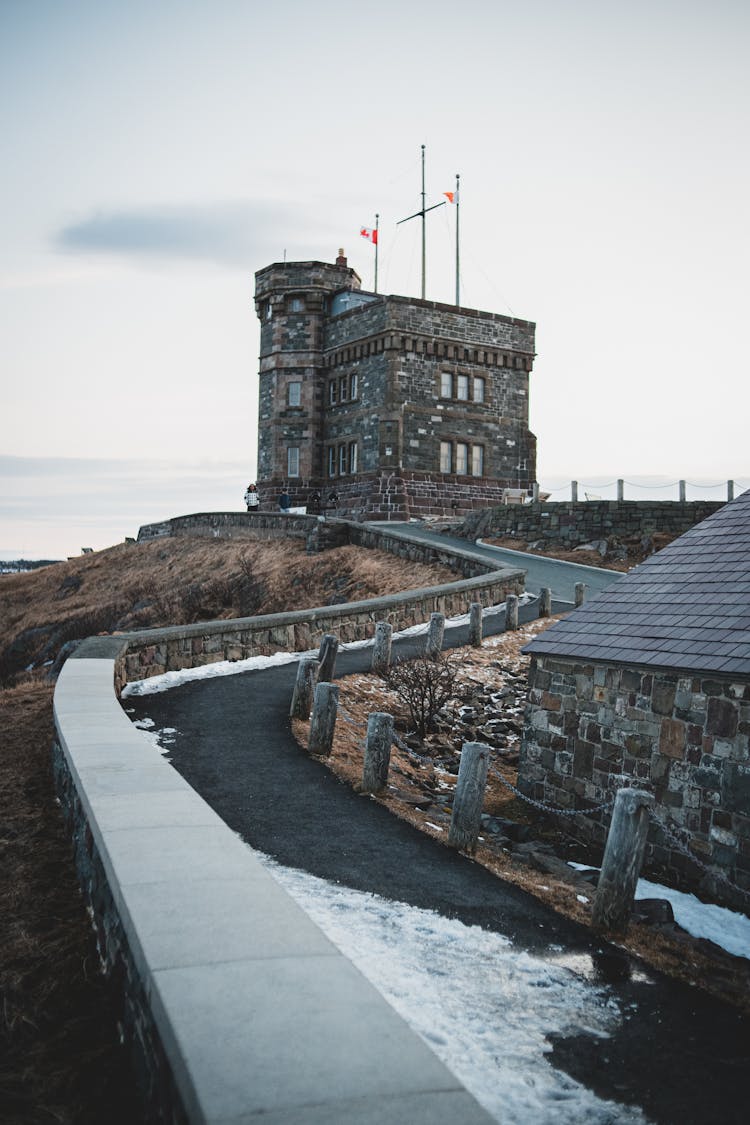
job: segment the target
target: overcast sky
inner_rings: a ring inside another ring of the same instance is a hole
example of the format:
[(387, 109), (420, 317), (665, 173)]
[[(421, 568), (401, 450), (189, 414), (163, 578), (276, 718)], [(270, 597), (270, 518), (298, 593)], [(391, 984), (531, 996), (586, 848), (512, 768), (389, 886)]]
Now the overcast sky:
[[(536, 320), (538, 357), (532, 377), (531, 424), (539, 439), (539, 477), (663, 475), (703, 479), (750, 478), (747, 424), (750, 149), (747, 143), (750, 6), (743, 0), (556, 0), (378, 3), (216, 0), (0, 0), (0, 119), (3, 142), (0, 331), (3, 379), (0, 453), (5, 454), (0, 551), (38, 542), (30, 477), (41, 496), (65, 494), (47, 515), (47, 536), (72, 489), (97, 530), (96, 502), (87, 507), (86, 458), (113, 464), (106, 543), (133, 532), (133, 523), (203, 507), (240, 507), (242, 490), (255, 471), (258, 330), (252, 300), (254, 271), (281, 258), (333, 260), (341, 245), (367, 288), (372, 286), (373, 249), (357, 232), (381, 213), (380, 289), (410, 295), (419, 294), (420, 224), (394, 225), (419, 207), (421, 143), (427, 146), (427, 203), (438, 202), (461, 172), (462, 304)], [(428, 216), (428, 298), (453, 301), (453, 211), (447, 205)], [(141, 503), (118, 509), (126, 481), (141, 480)], [(193, 489), (174, 493), (171, 477)]]

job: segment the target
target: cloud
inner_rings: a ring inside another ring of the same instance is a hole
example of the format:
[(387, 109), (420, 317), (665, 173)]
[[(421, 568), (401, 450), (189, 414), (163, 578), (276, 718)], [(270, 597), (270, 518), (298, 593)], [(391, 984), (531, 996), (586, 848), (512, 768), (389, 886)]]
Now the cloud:
[(279, 260), (286, 249), (291, 259), (318, 253), (337, 237), (335, 229), (300, 209), (271, 201), (229, 202), (202, 205), (158, 206), (116, 211), (100, 211), (83, 220), (63, 228), (55, 237), (56, 247), (66, 253), (122, 255), (143, 260), (200, 260), (243, 269), (258, 261)]

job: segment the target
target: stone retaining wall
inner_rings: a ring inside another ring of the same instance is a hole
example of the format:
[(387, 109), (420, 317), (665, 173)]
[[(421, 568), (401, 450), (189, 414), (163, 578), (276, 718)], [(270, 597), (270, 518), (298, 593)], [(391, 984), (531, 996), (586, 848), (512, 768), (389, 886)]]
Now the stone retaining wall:
[[(564, 809), (580, 808), (585, 815), (565, 819), (566, 827), (594, 844), (604, 844), (610, 813), (586, 815), (585, 810), (606, 801), (619, 787), (635, 785), (655, 793), (658, 817), (674, 822), (694, 856), (747, 893), (750, 885), (750, 684), (714, 674), (694, 674), (581, 662), (572, 657), (533, 656), (529, 677), (530, 691), (519, 766), (519, 788), (529, 796)], [(714, 900), (747, 911), (748, 899), (721, 880), (703, 873), (658, 825), (651, 825), (646, 866), (671, 884), (693, 892), (701, 882)]]
[(469, 514), (455, 533), (470, 540), (490, 536), (520, 539), (530, 543), (541, 540), (550, 545), (572, 546), (616, 536), (620, 538), (649, 535), (660, 532), (678, 536), (717, 511), (725, 502), (635, 501), (580, 501), (574, 502), (533, 503), (526, 505), (504, 505)]

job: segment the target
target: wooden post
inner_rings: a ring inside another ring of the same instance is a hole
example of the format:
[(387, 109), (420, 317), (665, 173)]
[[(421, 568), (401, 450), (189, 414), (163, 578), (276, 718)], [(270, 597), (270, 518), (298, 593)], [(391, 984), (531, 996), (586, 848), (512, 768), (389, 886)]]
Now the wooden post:
[(617, 498), (618, 502), (624, 501), (624, 479), (617, 479)]
[(362, 777), (362, 793), (376, 793), (382, 791), (387, 785), (391, 745), (393, 741), (393, 719), (390, 714), (375, 712), (368, 716), (367, 730)]
[(571, 499), (573, 503), (578, 502), (578, 481), (571, 481)]
[(372, 671), (378, 673), (386, 672), (390, 666), (392, 641), (392, 626), (389, 622), (381, 621), (376, 624), (374, 644), (371, 667)]
[(329, 634), (325, 634), (322, 639), (318, 655), (318, 659), (320, 663), (320, 667), (318, 675), (318, 682), (328, 682), (333, 678), (338, 647), (338, 640), (335, 635)]
[(506, 631), (514, 631), (518, 629), (518, 606), (519, 600), (517, 595), (510, 594), (506, 596), (505, 609), (505, 627)]
[(469, 617), (469, 633), (468, 640), (470, 645), (474, 647), (481, 647), (483, 638), (482, 603), (471, 603)]
[(338, 686), (327, 682), (319, 682), (315, 688), (314, 703), (310, 725), (308, 747), (310, 754), (322, 756), (330, 754), (332, 745), (336, 721), (339, 690)]
[(319, 661), (313, 657), (307, 657), (299, 661), (297, 671), (290, 708), (290, 717), (306, 720), (310, 717), (319, 667)]
[(734, 480), (727, 480), (727, 500), (731, 502), (734, 498)]
[(445, 623), (445, 615), (441, 613), (435, 612), (430, 614), (430, 619), (427, 636), (425, 650), (425, 655), (434, 659), (438, 657), (442, 649)]
[(686, 502), (686, 480), (681, 480), (678, 482), (679, 486), (679, 502)]
[(452, 817), (448, 838), (449, 845), (472, 852), (474, 851), (481, 824), (481, 815), (490, 755), (490, 748), (486, 743), (468, 742), (463, 745), (461, 753), (459, 771), (454, 797)]
[(574, 587), (575, 608), (579, 607), (583, 605), (585, 598), (585, 592), (586, 584), (582, 582), (577, 582)]
[(552, 593), (551, 588), (541, 588), (539, 596), (539, 618), (546, 618), (551, 616)]
[(630, 789), (622, 789), (617, 792), (592, 914), (592, 925), (596, 930), (624, 933), (627, 929), (644, 854), (649, 822), (649, 810), (654, 802), (653, 796), (645, 791)]

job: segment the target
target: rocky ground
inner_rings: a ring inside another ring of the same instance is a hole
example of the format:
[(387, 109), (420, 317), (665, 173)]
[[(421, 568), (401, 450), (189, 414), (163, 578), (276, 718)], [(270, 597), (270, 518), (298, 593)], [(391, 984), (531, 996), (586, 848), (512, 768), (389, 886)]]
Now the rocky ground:
[[(394, 714), (398, 742), (392, 749), (388, 789), (374, 797), (392, 812), (439, 840), (447, 841), (461, 747), (467, 741), (487, 742), (492, 751), (480, 838), (473, 858), (503, 878), (516, 883), (570, 917), (589, 924), (601, 855), (576, 839), (574, 820), (564, 832), (555, 820), (521, 798), (514, 790), (526, 699), (528, 659), (520, 650), (548, 621), (536, 621), (518, 631), (486, 639), (481, 649), (465, 648), (456, 653), (456, 695), (440, 712), (434, 729), (422, 740), (413, 733), (413, 723), (397, 694), (378, 676), (358, 674), (338, 680), (340, 703), (333, 750), (326, 764), (356, 789), (360, 786), (367, 718), (374, 710)], [(750, 960), (732, 956), (711, 942), (693, 938), (676, 924), (667, 900), (638, 904), (623, 947), (657, 968), (702, 987), (732, 1003), (750, 1010)], [(308, 724), (294, 721), (296, 739), (306, 746)], [(590, 865), (589, 871), (576, 871), (568, 865), (569, 860)]]
[(483, 542), (500, 547), (581, 564), (626, 572), (669, 544), (676, 537), (665, 533), (657, 532), (647, 536), (640, 535), (622, 538), (614, 536), (579, 545), (573, 548), (563, 546), (558, 543), (539, 540), (529, 543), (524, 540), (508, 538), (486, 537)]

